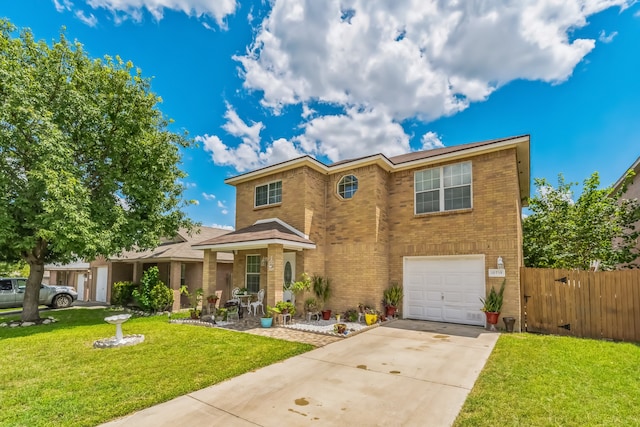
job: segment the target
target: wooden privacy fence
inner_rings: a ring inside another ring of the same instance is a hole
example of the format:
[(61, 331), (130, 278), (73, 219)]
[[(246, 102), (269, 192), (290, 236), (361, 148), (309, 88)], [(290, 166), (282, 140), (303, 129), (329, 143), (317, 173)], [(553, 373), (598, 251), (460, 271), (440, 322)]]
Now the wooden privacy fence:
[(533, 332), (591, 338), (640, 342), (640, 270), (629, 270), (597, 272), (551, 269), (521, 268), (522, 311), (526, 331)]

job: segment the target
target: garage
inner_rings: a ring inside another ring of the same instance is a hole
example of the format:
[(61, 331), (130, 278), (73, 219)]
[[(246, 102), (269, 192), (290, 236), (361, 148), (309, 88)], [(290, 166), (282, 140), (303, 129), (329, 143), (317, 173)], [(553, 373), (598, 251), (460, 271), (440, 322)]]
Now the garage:
[(483, 326), (485, 322), (485, 316), (480, 310), (482, 304), (479, 298), (485, 298), (485, 276), (484, 255), (466, 255), (466, 256), (404, 257), (404, 295), (403, 310), (405, 318)]

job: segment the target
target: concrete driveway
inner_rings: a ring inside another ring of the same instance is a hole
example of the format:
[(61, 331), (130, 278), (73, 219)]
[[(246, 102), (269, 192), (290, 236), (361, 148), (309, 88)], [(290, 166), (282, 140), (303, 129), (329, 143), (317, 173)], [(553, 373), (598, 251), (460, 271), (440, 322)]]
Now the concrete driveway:
[(404, 320), (398, 320), (346, 339), (155, 406), (109, 423), (104, 426), (133, 426), (218, 425), (234, 426), (369, 425), (402, 426), (448, 426), (452, 424), (500, 335), (486, 332), (482, 328)]

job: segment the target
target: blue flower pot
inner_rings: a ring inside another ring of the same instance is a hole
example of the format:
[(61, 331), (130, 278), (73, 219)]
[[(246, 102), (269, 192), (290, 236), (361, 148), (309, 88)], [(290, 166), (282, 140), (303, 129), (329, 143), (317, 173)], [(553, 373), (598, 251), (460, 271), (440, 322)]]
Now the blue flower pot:
[(264, 318), (264, 317), (260, 319), (261, 323), (261, 326), (264, 328), (268, 328), (272, 326), (273, 319), (272, 317)]

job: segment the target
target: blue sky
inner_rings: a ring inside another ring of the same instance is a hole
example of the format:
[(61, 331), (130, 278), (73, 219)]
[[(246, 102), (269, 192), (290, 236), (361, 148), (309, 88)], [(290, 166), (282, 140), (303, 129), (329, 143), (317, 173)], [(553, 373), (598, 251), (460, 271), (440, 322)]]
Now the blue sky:
[(185, 198), (197, 201), (186, 210), (191, 218), (206, 225), (234, 226), (234, 188), (222, 183), (226, 177), (308, 153), (326, 163), (381, 152), (388, 155), (523, 134), (531, 134), (531, 178), (545, 177), (554, 185), (560, 172), (571, 182), (581, 182), (597, 170), (603, 185), (613, 184), (640, 154), (640, 6), (632, 0), (576, 0), (435, 2), (423, 0), (388, 2), (356, 0), (237, 2), (233, 0), (0, 0), (0, 15), (20, 28), (30, 27), (37, 39), (53, 40), (65, 25), (67, 38), (79, 40), (91, 56), (117, 55), (134, 63), (152, 82), (152, 90), (164, 99), (160, 107), (164, 115), (174, 120), (173, 131), (187, 130), (198, 145), (183, 152), (183, 170), (187, 172)]

